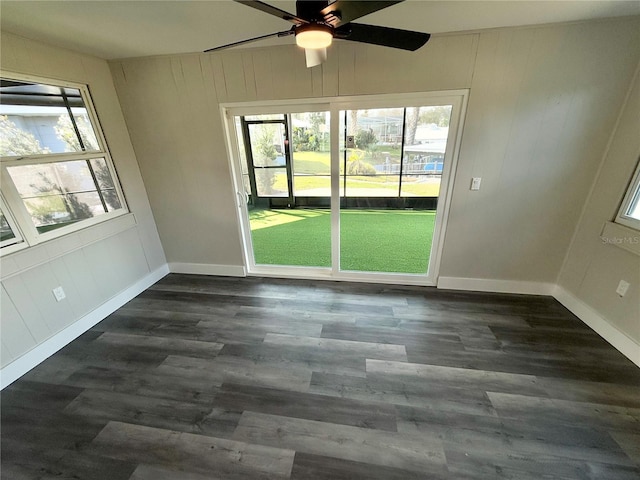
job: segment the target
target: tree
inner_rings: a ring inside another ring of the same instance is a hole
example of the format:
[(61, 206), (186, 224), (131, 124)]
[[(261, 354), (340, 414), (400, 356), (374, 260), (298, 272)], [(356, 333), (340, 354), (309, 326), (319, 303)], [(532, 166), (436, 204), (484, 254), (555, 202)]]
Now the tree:
[(350, 115), (350, 118), (348, 124), (348, 134), (350, 135), (354, 135), (358, 130), (358, 110), (351, 110), (349, 111)]
[(376, 136), (371, 129), (367, 130), (360, 130), (356, 133), (355, 138), (355, 142), (356, 146), (360, 149), (367, 150), (371, 145), (375, 144), (379, 141)]
[(313, 147), (312, 151), (325, 150), (325, 139), (326, 133), (321, 130), (321, 126), (325, 125), (325, 117), (324, 113), (318, 112), (314, 112), (309, 114), (309, 120), (311, 124), (311, 144), (314, 148)]
[(111, 173), (106, 163), (100, 159), (100, 163), (96, 167), (96, 164), (92, 162), (93, 169), (104, 200), (112, 211), (122, 207), (120, 200), (117, 194)]
[(75, 194), (68, 193), (59, 185), (51, 180), (45, 172), (38, 172), (41, 181), (41, 185), (33, 184), (29, 185), (43, 196), (39, 197), (39, 202), (27, 201), (25, 202), (32, 216), (38, 219), (43, 224), (57, 223), (54, 215), (59, 212), (66, 210), (69, 216), (67, 221), (76, 221), (93, 217), (93, 213), (89, 205), (83, 202), (79, 201)]
[(405, 141), (405, 145), (415, 145), (415, 138), (417, 130), (418, 123), (420, 115), (420, 107), (413, 107), (407, 108), (406, 123), (407, 123)]
[(449, 122), (451, 113), (451, 106), (435, 106), (425, 108), (420, 115), (420, 122), (428, 124), (434, 124), (440, 127), (445, 127), (449, 126)]
[(347, 174), (352, 175), (358, 175), (375, 176), (377, 173), (374, 167), (370, 164), (362, 160), (362, 152), (354, 152), (349, 156), (347, 166)]
[[(115, 190), (112, 177), (106, 162), (100, 161), (92, 160), (91, 165), (98, 182), (97, 188), (100, 188), (103, 199), (112, 210), (118, 209), (122, 206)], [(61, 115), (58, 119), (57, 125), (54, 128), (57, 137), (65, 143), (71, 151), (80, 151), (82, 150), (74, 128), (68, 115)], [(73, 115), (84, 145), (86, 150), (98, 150), (99, 148), (91, 125), (88, 119), (84, 116)]]
[(0, 115), (0, 156), (16, 156), (47, 153), (51, 153), (48, 148), (43, 148), (33, 134), (20, 128), (5, 115)]
[(318, 151), (320, 146), (318, 136), (314, 134), (312, 130), (301, 127), (293, 127), (293, 134), (294, 144), (296, 151)]
[[(68, 145), (71, 151), (83, 151), (69, 116), (65, 114), (59, 116), (57, 124), (54, 129), (58, 138)], [(86, 150), (99, 150), (95, 136), (91, 124), (85, 116), (79, 116), (73, 115), (84, 145)]]
[[(274, 145), (275, 125), (263, 124), (260, 128), (256, 141), (254, 152), (254, 165), (261, 165), (266, 166), (273, 165), (278, 153)], [(258, 189), (261, 193), (269, 195), (273, 193), (273, 186), (275, 182), (275, 177), (273, 169), (261, 169), (262, 174), (256, 175), (256, 181), (259, 187)]]

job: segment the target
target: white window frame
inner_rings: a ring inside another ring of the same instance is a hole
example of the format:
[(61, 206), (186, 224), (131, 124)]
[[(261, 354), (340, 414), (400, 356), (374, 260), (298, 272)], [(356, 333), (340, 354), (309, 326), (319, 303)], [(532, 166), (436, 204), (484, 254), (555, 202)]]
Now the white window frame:
[[(115, 170), (113, 162), (87, 85), (47, 78), (13, 73), (0, 70), (0, 77), (4, 79), (78, 89), (80, 93), (99, 146), (99, 150), (89, 150), (78, 152), (55, 153), (0, 157), (0, 190), (2, 194), (2, 208), (6, 218), (15, 224), (14, 234), (20, 237), (20, 242), (5, 246), (0, 246), (0, 255), (2, 256), (69, 234), (129, 213), (125, 197)], [(39, 233), (7, 170), (8, 167), (38, 164), (57, 163), (68, 161), (85, 161), (99, 158), (104, 158), (110, 173), (121, 205), (119, 209), (79, 221), (70, 225), (57, 228), (47, 232)]]
[(0, 247), (3, 252), (7, 251), (15, 251), (23, 248), (24, 239), (16, 222), (11, 212), (7, 207), (5, 201), (0, 194), (0, 208), (15, 238), (5, 240), (0, 242)]
[(640, 231), (640, 219), (633, 218), (627, 214), (635, 200), (636, 201), (640, 202), (640, 158), (638, 164), (638, 165), (633, 176), (625, 195), (620, 208), (616, 217), (615, 222), (620, 224)]

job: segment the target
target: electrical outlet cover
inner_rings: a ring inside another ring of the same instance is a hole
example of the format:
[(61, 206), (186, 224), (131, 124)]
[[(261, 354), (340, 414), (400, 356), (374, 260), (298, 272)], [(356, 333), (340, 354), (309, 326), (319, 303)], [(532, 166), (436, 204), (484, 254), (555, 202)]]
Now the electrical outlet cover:
[(623, 280), (621, 280), (616, 290), (616, 293), (622, 297), (626, 294), (630, 285), (629, 283)]
[(58, 302), (59, 302), (65, 298), (66, 298), (65, 292), (61, 286), (54, 288), (52, 291), (55, 298)]

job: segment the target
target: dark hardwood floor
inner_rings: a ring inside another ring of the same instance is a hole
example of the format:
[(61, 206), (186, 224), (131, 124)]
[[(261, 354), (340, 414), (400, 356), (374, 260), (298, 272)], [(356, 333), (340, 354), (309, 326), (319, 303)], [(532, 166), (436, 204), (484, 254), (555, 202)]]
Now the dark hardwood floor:
[(528, 479), (640, 479), (640, 370), (552, 298), (442, 291), (409, 287), (250, 278), (223, 278), (172, 274), (153, 286), (1, 393), (1, 479), (103, 479), (116, 480), (295, 479), (299, 480)]

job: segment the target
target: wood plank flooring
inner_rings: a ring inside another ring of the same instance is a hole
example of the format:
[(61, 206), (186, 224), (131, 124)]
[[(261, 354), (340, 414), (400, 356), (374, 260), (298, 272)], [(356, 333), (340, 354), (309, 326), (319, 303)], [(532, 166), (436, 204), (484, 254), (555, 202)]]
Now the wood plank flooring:
[(356, 480), (579, 479), (640, 479), (640, 370), (552, 298), (442, 291), (427, 288), (250, 278), (227, 278), (170, 274), (1, 393), (1, 479), (173, 480), (238, 479)]

